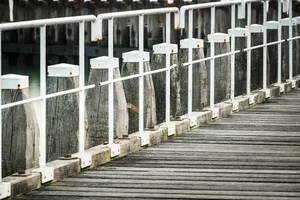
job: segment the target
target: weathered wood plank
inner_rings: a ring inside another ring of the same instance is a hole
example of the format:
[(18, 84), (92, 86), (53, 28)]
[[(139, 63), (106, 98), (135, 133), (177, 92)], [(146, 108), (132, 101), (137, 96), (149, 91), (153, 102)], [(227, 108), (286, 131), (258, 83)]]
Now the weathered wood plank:
[[(193, 75), (192, 79), (193, 83), (193, 105), (192, 109), (195, 111), (196, 110), (200, 110), (206, 106), (207, 106), (208, 94), (208, 79), (207, 74), (208, 76), (208, 70), (206, 67), (205, 62), (201, 62), (199, 63), (191, 65), (193, 66)], [(188, 66), (184, 66), (184, 67), (180, 65), (179, 70), (180, 86), (181, 108), (181, 114), (186, 114), (188, 109)], [(203, 47), (198, 49), (193, 49), (193, 60), (198, 60), (204, 58), (204, 51)], [(188, 62), (188, 50), (186, 49), (181, 49), (180, 52), (180, 64), (182, 64)]]
[[(283, 98), (279, 97), (266, 104), (255, 107), (241, 113), (237, 113), (202, 127), (175, 139), (122, 158), (98, 167), (96, 171), (88, 171), (73, 177), (67, 178), (50, 186), (31, 193), (26, 196), (28, 199), (68, 197), (72, 198), (78, 196), (88, 199), (99, 198), (115, 198), (132, 199), (136, 198), (155, 199), (300, 199), (300, 173), (299, 160), (300, 142), (299, 125), (300, 107), (285, 105)], [(287, 95), (290, 100), (299, 101), (295, 97), (300, 95), (300, 90), (296, 90), (293, 95)], [(285, 115), (287, 111), (289, 114), (292, 110), (293, 116)], [(270, 110), (275, 113), (270, 115)]]
[[(31, 103), (27, 104), (21, 105), (2, 110), (2, 171), (3, 177), (10, 175), (20, 170), (24, 170), (38, 166), (39, 156), (39, 129), (33, 105)], [(2, 93), (1, 100), (3, 104), (6, 104), (27, 99), (29, 95), (28, 94), (28, 89), (15, 90), (7, 89), (2, 89)]]
[[(177, 66), (171, 70), (171, 91), (170, 95), (171, 118), (175, 118), (180, 116), (181, 105), (180, 94), (180, 87), (178, 59), (178, 55), (176, 54), (172, 54), (170, 58), (170, 63), (171, 65), (176, 64)], [(162, 73), (153, 74), (152, 77), (154, 85), (156, 102), (156, 107), (157, 123), (161, 123), (165, 121), (165, 117), (166, 97), (165, 95), (166, 91), (166, 72), (160, 72)], [(151, 65), (151, 69), (154, 70), (166, 68), (166, 56), (161, 54), (153, 54), (152, 59)]]
[[(99, 83), (108, 80), (108, 69), (91, 69), (90, 72), (88, 84), (95, 84), (96, 87), (87, 91), (86, 98), (86, 108), (88, 120), (88, 147), (92, 147), (100, 144), (108, 140), (108, 86), (98, 86)], [(114, 82), (114, 129), (115, 137), (121, 138), (123, 136), (128, 134), (128, 114), (126, 100), (122, 82)], [(119, 68), (115, 68), (113, 71), (115, 79), (120, 78), (120, 73)]]
[[(136, 78), (134, 79), (127, 80), (123, 82), (125, 94), (127, 102), (129, 117), (129, 133), (133, 133), (138, 131), (139, 127), (139, 80)], [(144, 78), (144, 128), (153, 128), (157, 123), (156, 114), (156, 110), (155, 93), (154, 86), (152, 78), (152, 75), (145, 75)], [(139, 69), (138, 63), (123, 63), (121, 73), (122, 77), (137, 74)], [(144, 71), (147, 72), (151, 71), (150, 64), (149, 62), (144, 62)]]
[[(47, 99), (46, 104), (46, 109), (47, 121), (46, 125), (47, 143), (47, 149), (46, 154), (48, 162), (56, 159), (61, 156), (78, 152), (78, 145), (79, 123), (79, 116), (78, 93), (73, 93), (69, 94)], [(47, 82), (47, 94), (63, 91), (69, 89), (77, 88), (79, 85), (79, 77), (77, 76), (75, 77), (48, 77)]]

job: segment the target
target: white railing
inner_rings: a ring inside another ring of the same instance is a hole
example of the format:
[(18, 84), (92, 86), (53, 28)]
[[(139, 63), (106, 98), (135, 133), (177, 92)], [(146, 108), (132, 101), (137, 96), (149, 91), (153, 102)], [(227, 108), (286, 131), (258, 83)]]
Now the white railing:
[[(267, 46), (278, 44), (281, 49), (281, 42), (289, 41), (289, 80), (293, 82), (292, 51), (292, 41), (300, 38), (300, 36), (292, 37), (292, 1), (283, 1), (284, 11), (289, 11), (289, 39), (285, 40), (281, 40), (281, 26), (278, 26), (278, 41), (267, 43), (267, 30), (266, 25), (267, 17), (268, 1), (264, 1), (264, 17), (262, 26), (263, 40), (263, 44), (255, 46), (251, 46), (251, 4), (261, 2), (260, 0), (237, 0), (235, 1), (218, 2), (210, 3), (189, 5), (181, 7), (180, 12), (178, 8), (167, 8), (120, 12), (101, 14), (96, 17), (92, 15), (51, 19), (27, 21), (4, 24), (0, 24), (0, 40), (1, 42), (1, 32), (11, 30), (38, 27), (40, 28), (40, 96), (12, 103), (1, 105), (1, 91), (0, 94), (0, 100), (1, 110), (11, 107), (37, 101), (40, 101), (41, 106), (40, 111), (40, 140), (39, 149), (40, 153), (39, 164), (41, 174), (49, 172), (46, 165), (46, 99), (66, 94), (79, 92), (79, 155), (85, 155), (84, 140), (85, 142), (84, 117), (85, 107), (84, 90), (96, 87), (95, 85), (91, 85), (85, 86), (84, 82), (84, 26), (85, 22), (92, 22), (91, 40), (102, 40), (102, 25), (103, 20), (108, 20), (108, 49), (109, 63), (113, 58), (113, 53), (114, 43), (113, 38), (114, 28), (113, 23), (115, 18), (120, 18), (138, 16), (139, 20), (139, 73), (134, 75), (114, 79), (112, 66), (108, 70), (108, 81), (100, 82), (98, 86), (108, 85), (109, 89), (108, 91), (109, 95), (108, 104), (109, 113), (108, 117), (109, 121), (109, 143), (111, 146), (114, 142), (114, 83), (118, 81), (122, 81), (135, 78), (139, 78), (139, 133), (144, 133), (144, 76), (162, 72), (166, 72), (166, 91), (165, 120), (167, 127), (170, 122), (170, 70), (178, 66), (170, 64), (170, 54), (166, 53), (166, 68), (148, 72), (144, 72), (143, 66), (144, 36), (144, 16), (149, 15), (166, 14), (165, 39), (167, 53), (170, 48), (171, 22), (171, 13), (174, 13), (174, 23), (175, 29), (181, 28), (185, 28), (185, 15), (187, 11), (189, 16), (188, 27), (188, 37), (189, 41), (188, 62), (184, 63), (180, 67), (188, 66), (188, 117), (192, 117), (192, 98), (193, 84), (192, 79), (193, 71), (192, 64), (198, 63), (206, 61), (210, 61), (210, 107), (214, 116), (214, 71), (215, 59), (225, 56), (231, 56), (231, 100), (234, 101), (234, 86), (235, 82), (234, 67), (234, 55), (242, 51), (247, 52), (247, 95), (251, 95), (251, 50), (263, 48), (263, 89), (267, 90)], [(46, 26), (62, 24), (70, 24), (72, 23), (79, 23), (79, 67), (80, 73), (79, 80), (79, 88), (64, 91), (46, 95)], [(193, 60), (192, 56), (193, 10), (211, 9), (211, 40), (210, 57), (197, 60)], [(231, 51), (220, 55), (215, 55), (214, 43), (215, 23), (215, 8), (224, 6), (231, 6), (231, 15), (232, 17), (231, 28), (233, 32), (231, 39)], [(235, 35), (234, 31), (235, 25), (235, 10), (238, 5), (238, 14), (241, 18), (245, 17), (245, 8), (247, 4), (247, 26), (245, 30), (247, 42), (247, 48), (240, 50), (235, 50)], [(278, 78), (278, 84), (281, 84), (281, 52), (278, 51)], [(2, 119), (0, 114), (0, 145), (2, 134)], [(278, 22), (281, 22), (281, 11), (278, 14)], [(279, 1), (278, 9), (281, 9), (281, 1)], [(0, 41), (0, 60), (2, 54)], [(0, 75), (1, 77), (1, 63), (0, 61)], [(2, 155), (0, 147), (0, 161)]]
[[(152, 9), (144, 10), (130, 11), (110, 13), (101, 14), (97, 16), (97, 25), (92, 27), (92, 40), (102, 40), (102, 20), (108, 20), (108, 51), (109, 61), (111, 61), (113, 57), (113, 22), (114, 18), (118, 18), (131, 17), (138, 16), (139, 20), (139, 29), (138, 33), (139, 37), (139, 51), (140, 55), (139, 64), (139, 123), (139, 131), (141, 134), (144, 130), (144, 75), (145, 77), (143, 60), (144, 42), (144, 16), (149, 15), (166, 14), (166, 52), (168, 52), (170, 48), (171, 26), (171, 19), (170, 17), (171, 13), (174, 13), (174, 23), (175, 28), (179, 28), (179, 9), (175, 7), (170, 8)], [(113, 131), (114, 117), (113, 119), (114, 108), (113, 101), (114, 97), (113, 84), (113, 69), (109, 67), (108, 76), (108, 82), (106, 82), (109, 86), (109, 144), (113, 144), (114, 135)], [(166, 55), (166, 69), (157, 71), (157, 72), (167, 71), (166, 74), (166, 124), (168, 125), (170, 121), (170, 70), (172, 69), (170, 65), (170, 54), (168, 53)], [(135, 75), (127, 77), (131, 79), (137, 77)]]
[[(3, 24), (0, 25), (0, 40), (2, 31), (40, 27), (40, 96), (24, 100), (3, 105), (1, 105), (1, 110), (15, 106), (38, 101), (41, 102), (39, 119), (40, 136), (39, 150), (40, 154), (39, 161), (39, 167), (38, 171), (42, 173), (42, 183), (53, 180), (53, 169), (46, 166), (46, 99), (72, 93), (79, 92), (79, 151), (77, 155), (84, 160), (84, 156), (91, 157), (84, 152), (85, 131), (84, 128), (84, 113), (85, 109), (84, 90), (94, 88), (94, 84), (86, 86), (84, 84), (84, 53), (84, 22), (91, 22), (92, 32), (92, 40), (101, 40), (102, 36), (102, 20), (109, 19), (108, 27), (109, 43), (108, 52), (109, 58), (113, 58), (113, 19), (116, 18), (138, 16), (139, 18), (139, 51), (143, 53), (144, 19), (144, 15), (149, 15), (166, 14), (166, 39), (167, 49), (170, 48), (171, 20), (171, 13), (174, 13), (175, 28), (179, 27), (179, 8), (166, 8), (162, 9), (154, 9), (134, 11), (101, 14), (96, 18), (94, 15), (59, 18), (51, 19), (36, 20)], [(46, 95), (46, 26), (64, 24), (70, 24), (72, 23), (79, 23), (79, 68), (80, 72), (79, 81), (79, 88), (67, 90)], [(113, 86), (114, 82), (126, 80), (139, 77), (139, 101), (140, 133), (143, 133), (143, 123), (144, 104), (143, 88), (144, 76), (167, 71), (166, 76), (167, 81), (166, 88), (166, 122), (170, 122), (170, 70), (177, 66), (175, 65), (170, 66), (170, 54), (166, 54), (166, 68), (147, 72), (143, 72), (143, 61), (141, 56), (139, 67), (139, 74), (124, 77), (117, 79), (113, 79), (113, 73), (112, 68), (109, 68), (109, 77), (108, 81), (100, 82), (99, 86), (109, 85), (109, 145), (114, 145), (113, 120), (114, 122), (113, 115), (114, 110), (113, 99)], [(1, 44), (0, 42), (0, 60), (2, 55)], [(2, 154), (0, 149), (0, 160)], [(1, 93), (0, 95), (0, 105), (1, 103)], [(2, 135), (1, 124), (0, 129)], [(0, 69), (0, 76), (2, 74)], [(0, 120), (2, 122), (1, 115)]]
[[(39, 126), (40, 133), (39, 150), (39, 163), (40, 171), (42, 174), (46, 174), (41, 177), (45, 177), (45, 181), (52, 177), (53, 179), (53, 170), (46, 168), (46, 163), (46, 99), (53, 97), (76, 92), (79, 92), (79, 153), (83, 153), (85, 148), (84, 145), (85, 138), (84, 131), (84, 90), (89, 89), (95, 87), (95, 85), (84, 86), (84, 27), (84, 23), (90, 21), (95, 23), (96, 17), (92, 15), (88, 15), (86, 16), (81, 16), (50, 19), (36, 20), (3, 24), (0, 25), (0, 41), (1, 41), (1, 33), (4, 31), (29, 28), (39, 27), (40, 31), (40, 96), (35, 98), (31, 98), (21, 101), (3, 105), (1, 105), (1, 91), (0, 94), (0, 100), (1, 110), (14, 106), (23, 104), (31, 102), (40, 101)], [(80, 69), (79, 80), (79, 88), (74, 89), (56, 93), (46, 95), (46, 26), (62, 24), (70, 24), (72, 23), (79, 23), (79, 63)], [(2, 140), (2, 115), (0, 115), (0, 137)], [(0, 60), (1, 60), (2, 51), (1, 47), (2, 41), (0, 43)], [(1, 69), (2, 67), (0, 62), (0, 77), (2, 74)], [(0, 156), (0, 160), (2, 160), (2, 152), (0, 152)], [(0, 178), (2, 175), (0, 170), (0, 172)], [(0, 147), (0, 151), (3, 149)], [(1, 168), (2, 168), (1, 162), (0, 164)]]
[[(192, 52), (191, 43), (189, 49), (189, 58), (188, 62), (182, 64), (182, 66), (188, 66), (189, 73), (188, 74), (189, 87), (188, 104), (188, 116), (191, 116), (192, 112), (192, 78), (193, 71), (192, 64), (210, 60), (210, 108), (213, 112), (213, 116), (217, 117), (218, 113), (218, 109), (214, 107), (214, 78), (215, 74), (214, 71), (215, 65), (214, 60), (221, 57), (231, 55), (231, 89), (230, 100), (234, 103), (235, 95), (235, 54), (242, 52), (247, 52), (247, 86), (246, 90), (251, 99), (251, 92), (251, 50), (261, 48), (263, 48), (263, 88), (266, 92), (268, 97), (269, 91), (267, 87), (267, 46), (278, 44), (278, 67), (278, 83), (281, 88), (284, 87), (281, 83), (281, 43), (287, 41), (289, 42), (289, 79), (292, 83), (293, 87), (295, 86), (295, 80), (293, 80), (293, 65), (292, 44), (292, 40), (298, 39), (300, 37), (293, 37), (292, 32), (292, 1), (285, 0), (282, 2), (278, 0), (278, 10), (279, 8), (278, 17), (278, 41), (267, 43), (267, 13), (269, 5), (269, 0), (262, 1), (260, 0), (248, 0), (244, 1), (236, 0), (234, 1), (225, 1), (183, 6), (180, 10), (180, 28), (185, 28), (185, 14), (188, 10), (189, 22), (188, 29), (192, 30), (193, 26), (193, 10), (210, 9), (211, 11), (211, 35), (215, 35), (215, 11), (216, 7), (231, 6), (231, 30), (235, 29), (235, 13), (236, 5), (238, 5), (238, 14), (239, 18), (245, 18), (245, 5), (247, 5), (247, 27), (245, 27), (245, 32), (247, 40), (247, 48), (240, 50), (235, 50), (235, 33), (232, 30), (231, 40), (231, 52), (215, 55), (214, 41), (214, 37), (211, 37), (210, 44), (210, 57), (205, 58), (193, 61), (192, 58)], [(263, 22), (262, 26), (263, 40), (263, 45), (251, 46), (251, 3), (263, 2)], [(281, 7), (283, 3), (283, 11), (289, 13), (289, 39), (285, 40), (281, 39)], [(192, 31), (190, 31), (188, 37), (191, 41), (192, 37)]]

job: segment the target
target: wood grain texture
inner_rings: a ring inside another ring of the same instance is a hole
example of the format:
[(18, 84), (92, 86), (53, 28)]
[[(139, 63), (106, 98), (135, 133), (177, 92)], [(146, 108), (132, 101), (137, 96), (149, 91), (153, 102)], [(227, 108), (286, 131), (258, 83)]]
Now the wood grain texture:
[[(103, 143), (103, 142), (108, 140), (108, 85), (102, 86), (97, 86), (100, 82), (108, 80), (108, 69), (91, 69), (90, 72), (88, 84), (95, 84), (96, 87), (87, 91), (86, 96), (86, 108), (88, 119), (88, 147), (92, 147)], [(114, 129), (115, 137), (121, 138), (124, 135), (128, 135), (128, 116), (127, 105), (123, 86), (123, 82), (114, 82)], [(114, 68), (114, 79), (120, 78), (120, 72), (118, 68)]]
[[(139, 127), (139, 82), (138, 78), (127, 80), (123, 82), (126, 99), (128, 108), (129, 118), (129, 133), (133, 133), (138, 131)], [(157, 124), (156, 111), (155, 93), (153, 81), (151, 75), (145, 75), (144, 78), (144, 128), (153, 128)], [(121, 73), (122, 77), (128, 76), (130, 75), (137, 74), (139, 69), (138, 63), (123, 63)], [(144, 71), (146, 72), (151, 71), (149, 62), (144, 62)]]
[[(208, 71), (204, 61), (199, 63), (193, 64), (193, 99), (193, 110), (199, 110), (204, 107), (207, 106), (208, 90), (208, 75), (207, 71)], [(179, 70), (180, 78), (181, 96), (180, 94), (181, 99), (182, 109), (181, 114), (186, 114), (188, 109), (188, 66), (184, 67), (180, 65)], [(193, 49), (193, 60), (198, 60), (204, 58), (204, 50), (205, 49), (202, 48), (198, 49)], [(181, 49), (180, 52), (180, 64), (188, 62), (188, 50), (186, 49)]]
[[(46, 154), (47, 158), (47, 162), (54, 160), (61, 156), (78, 152), (78, 145), (79, 123), (79, 116), (78, 93), (73, 93), (47, 99), (46, 104), (46, 108), (47, 122), (46, 126), (47, 140), (47, 149)], [(66, 90), (75, 88), (79, 86), (79, 77), (48, 77), (47, 82), (47, 94)]]
[[(180, 92), (180, 86), (178, 58), (178, 54), (172, 54), (170, 58), (170, 63), (171, 65), (176, 64), (177, 66), (171, 70), (170, 74), (171, 76), (170, 94), (171, 118), (175, 117), (180, 116), (181, 105)], [(153, 74), (152, 76), (155, 90), (156, 104), (156, 109), (157, 119), (158, 123), (161, 123), (165, 121), (165, 117), (166, 98), (165, 94), (166, 90), (166, 72), (160, 72), (162, 73)], [(151, 69), (154, 70), (166, 68), (166, 56), (161, 54), (153, 54), (151, 62)]]
[[(230, 98), (230, 90), (231, 86), (230, 82), (231, 58), (230, 56), (223, 56), (223, 57), (215, 59), (215, 75), (214, 79), (215, 83), (214, 91), (215, 97), (215, 103), (218, 103), (226, 100)], [(215, 55), (222, 54), (230, 52), (230, 43), (215, 43)], [(207, 55), (210, 56), (210, 46), (207, 50)], [(210, 68), (210, 62), (207, 62), (207, 66)], [(210, 80), (209, 83), (210, 85)], [(210, 70), (209, 71), (210, 74)]]
[(296, 106), (300, 95), (300, 89), (280, 97), (272, 99), (267, 102), (218, 120), (212, 123), (204, 125), (176, 138), (113, 161), (101, 166), (94, 170), (81, 173), (27, 194), (17, 199), (83, 199), (88, 200), (97, 199), (224, 199), (240, 199), (263, 200), (272, 199), (283, 200), (300, 200), (300, 168), (299, 164), (300, 158), (300, 135), (299, 131), (300, 115), (300, 107)]
[[(3, 177), (10, 175), (20, 170), (24, 170), (38, 166), (39, 156), (39, 129), (37, 120), (35, 112), (32, 103), (21, 105), (5, 109), (2, 112), (2, 169)], [(2, 103), (5, 104), (14, 102), (24, 100), (28, 98), (28, 89), (16, 90), (12, 90), (6, 89), (2, 91)]]

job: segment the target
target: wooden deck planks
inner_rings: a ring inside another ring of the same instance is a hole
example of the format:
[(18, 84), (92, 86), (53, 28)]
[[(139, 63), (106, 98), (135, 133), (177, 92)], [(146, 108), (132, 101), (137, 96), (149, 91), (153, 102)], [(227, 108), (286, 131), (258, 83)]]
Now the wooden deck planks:
[(249, 109), (203, 126), (175, 139), (141, 151), (103, 165), (92, 171), (87, 171), (19, 197), (17, 199), (81, 199), (85, 200), (100, 199), (254, 199), (268, 199), (293, 200), (300, 199), (300, 99), (300, 89), (283, 96)]

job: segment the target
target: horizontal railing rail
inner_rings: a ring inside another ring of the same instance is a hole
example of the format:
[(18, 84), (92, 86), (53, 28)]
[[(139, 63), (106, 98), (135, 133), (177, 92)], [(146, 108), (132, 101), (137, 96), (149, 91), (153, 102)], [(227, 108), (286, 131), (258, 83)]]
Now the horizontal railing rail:
[[(269, 1), (251, 0), (239, 1), (235, 1), (214, 2), (208, 3), (187, 5), (180, 8), (180, 28), (185, 28), (187, 20), (186, 19), (186, 14), (188, 11), (188, 39), (192, 41), (193, 36), (192, 30), (193, 28), (193, 11), (208, 9), (210, 9), (211, 18), (210, 25), (211, 28), (210, 33), (212, 36), (210, 41), (210, 56), (205, 58), (194, 60), (192, 58), (192, 43), (191, 41), (189, 46), (189, 60), (181, 65), (184, 66), (188, 66), (189, 75), (188, 76), (189, 83), (188, 108), (188, 115), (191, 116), (192, 112), (192, 101), (193, 97), (192, 90), (192, 79), (193, 69), (191, 65), (206, 61), (210, 61), (210, 107), (213, 113), (218, 113), (218, 109), (213, 106), (215, 101), (214, 96), (214, 78), (215, 74), (214, 67), (216, 58), (224, 57), (230, 55), (231, 57), (231, 90), (230, 99), (234, 104), (235, 92), (235, 54), (247, 52), (247, 95), (250, 96), (251, 90), (251, 50), (263, 48), (263, 89), (267, 91), (267, 47), (269, 46), (278, 44), (278, 84), (281, 84), (281, 44), (284, 42), (289, 42), (289, 52), (292, 52), (292, 40), (298, 39), (300, 36), (292, 37), (292, 1), (284, 0), (286, 1), (278, 1), (278, 41), (271, 42), (267, 42), (267, 30), (266, 26), (267, 18), (267, 12), (269, 8)], [(227, 6), (231, 6), (231, 30), (232, 32), (230, 36), (231, 52), (215, 55), (214, 39), (213, 35), (215, 34), (215, 16), (216, 18), (215, 9), (218, 7), (225, 7)], [(263, 20), (262, 24), (263, 44), (254, 46), (251, 46), (251, 3), (263, 3)], [(247, 18), (247, 26), (245, 27), (245, 35), (247, 46), (248, 47), (237, 50), (235, 48), (235, 39), (236, 37), (234, 31), (235, 27), (236, 14), (235, 10), (237, 5), (239, 10), (238, 15), (239, 18)], [(283, 3), (283, 11), (289, 13), (289, 39), (281, 39), (281, 7)], [(289, 78), (293, 83), (292, 76), (293, 73), (292, 68), (292, 53), (289, 53)], [(246, 5), (248, 9), (246, 17)]]
[[(278, 44), (278, 84), (281, 84), (281, 44), (288, 41), (289, 47), (289, 80), (293, 82), (293, 55), (292, 42), (300, 38), (300, 36), (292, 36), (292, 1), (283, 0), (278, 2), (278, 22), (281, 23), (281, 7), (283, 3), (283, 11), (289, 13), (289, 37), (286, 39), (282, 39), (281, 31), (282, 25), (278, 25), (278, 41), (267, 42), (267, 26), (266, 28), (268, 5), (269, 1), (253, 0), (236, 0), (230, 1), (196, 4), (183, 6), (179, 9), (175, 7), (155, 9), (119, 12), (100, 14), (97, 17), (92, 15), (47, 19), (0, 24), (0, 61), (2, 58), (2, 34), (5, 31), (29, 28), (39, 28), (40, 32), (40, 96), (2, 105), (0, 92), (0, 100), (1, 110), (33, 102), (40, 101), (39, 122), (40, 137), (39, 146), (39, 170), (43, 175), (44, 183), (52, 179), (48, 177), (49, 169), (53, 176), (53, 170), (46, 166), (46, 124), (48, 119), (46, 117), (46, 99), (74, 93), (79, 93), (79, 100), (78, 104), (79, 108), (79, 149), (77, 155), (83, 160), (91, 156), (85, 152), (85, 91), (94, 88), (99, 87), (108, 86), (108, 145), (111, 149), (115, 144), (119, 148), (114, 142), (114, 116), (115, 112), (114, 97), (114, 83), (139, 78), (138, 87), (138, 108), (139, 122), (138, 129), (140, 134), (144, 134), (144, 93), (144, 77), (159, 73), (165, 73), (165, 124), (171, 134), (175, 134), (176, 130), (170, 126), (171, 94), (171, 70), (181, 67), (188, 67), (188, 73), (187, 77), (188, 85), (188, 108), (186, 117), (191, 119), (193, 110), (193, 68), (193, 64), (209, 61), (210, 65), (210, 107), (213, 118), (218, 117), (218, 108), (214, 107), (215, 101), (214, 97), (215, 77), (214, 71), (215, 63), (215, 59), (230, 56), (231, 60), (230, 73), (230, 98), (233, 104), (235, 100), (235, 55), (243, 52), (247, 52), (247, 78), (246, 89), (249, 99), (251, 95), (251, 51), (256, 49), (263, 48), (263, 89), (268, 91), (267, 84), (267, 47)], [(79, 87), (46, 95), (46, 27), (60, 24), (79, 24)], [(138, 73), (131, 75), (118, 78), (114, 78), (113, 70), (114, 48), (114, 19), (121, 18), (128, 18), (130, 17), (138, 17), (138, 50), (139, 54), (138, 61)], [(108, 20), (108, 78), (104, 81), (100, 81), (95, 84), (85, 85), (85, 80), (84, 76), (85, 70), (85, 22), (91, 22), (91, 39), (95, 41), (103, 39), (103, 33), (104, 20)], [(144, 16), (161, 15), (165, 15), (165, 52), (166, 59), (164, 68), (150, 71), (145, 71), (143, 58), (144, 48), (144, 26), (145, 28)], [(210, 33), (211, 37), (209, 41), (204, 42), (204, 46), (210, 44), (210, 56), (193, 60), (193, 31), (195, 27), (194, 22), (194, 11), (204, 10), (202, 9), (210, 9)], [(230, 41), (231, 47), (230, 52), (215, 55), (215, 29), (216, 7), (231, 6), (231, 30)], [(174, 14), (174, 29), (184, 29), (187, 22), (188, 38), (188, 61), (180, 64), (170, 64), (171, 53), (169, 53), (171, 48), (171, 14)], [(255, 46), (251, 46), (251, 4), (262, 2), (264, 11), (262, 24), (262, 28), (260, 32), (263, 36), (263, 43)], [(243, 27), (245, 31), (245, 36), (246, 48), (236, 49), (235, 40), (236, 36), (234, 31), (236, 17), (236, 5), (238, 8), (238, 14), (239, 18), (247, 18), (247, 26)], [(2, 115), (0, 115), (0, 145), (2, 136)], [(0, 62), (0, 77), (2, 74), (2, 62)], [(186, 20), (186, 15), (188, 11), (188, 20)], [(0, 161), (2, 154), (0, 147)], [(1, 170), (0, 177), (2, 177)]]

